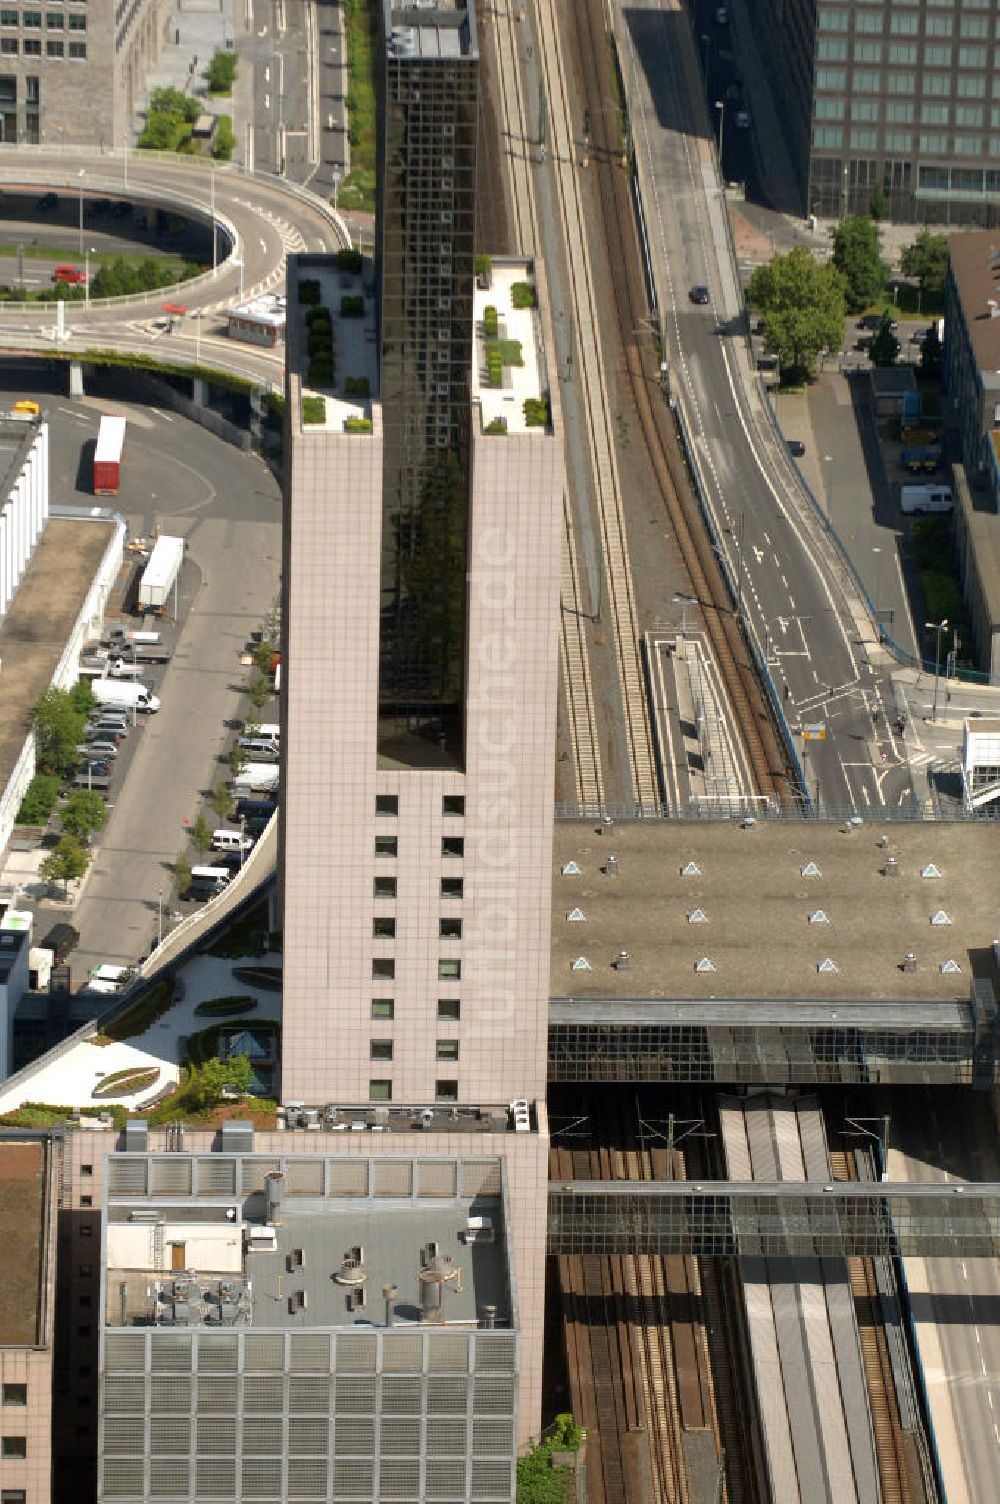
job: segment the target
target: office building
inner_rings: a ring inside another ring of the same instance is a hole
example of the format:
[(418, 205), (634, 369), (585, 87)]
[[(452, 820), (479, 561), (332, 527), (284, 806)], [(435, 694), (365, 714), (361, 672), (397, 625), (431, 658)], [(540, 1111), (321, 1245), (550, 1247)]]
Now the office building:
[(62, 0), (43, 7), (17, 0), (0, 11), (0, 141), (20, 144), (118, 146), (127, 143), (134, 113), (145, 101), (149, 69), (156, 60), (171, 7), (163, 0)]
[(508, 1504), (513, 1499), (518, 1335), (517, 1298), (510, 1267), (505, 1163), (494, 1156), (368, 1158), (350, 1155), (121, 1153), (108, 1156), (103, 1211), (100, 1362), (99, 1499), (135, 1503), (165, 1499), (329, 1501), (466, 1500)]
[(56, 1225), (55, 1150), (53, 1143), (39, 1140), (19, 1142), (8, 1139), (0, 1144), (0, 1402), (0, 1497), (8, 1504), (49, 1504), (51, 1493), (51, 1444)]
[(905, 5), (895, 0), (786, 0), (777, 6), (754, 0), (752, 15), (762, 41), (760, 52), (776, 100), (796, 175), (796, 211), (834, 218), (865, 212), (881, 199), (887, 217), (903, 221), (989, 224), (1000, 207), (1000, 82), (994, 12), (988, 0), (923, 0)]

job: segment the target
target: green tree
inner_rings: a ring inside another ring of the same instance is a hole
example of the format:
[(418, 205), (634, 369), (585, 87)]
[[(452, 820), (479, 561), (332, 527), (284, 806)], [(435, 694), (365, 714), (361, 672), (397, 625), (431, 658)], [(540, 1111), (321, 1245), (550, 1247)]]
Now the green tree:
[(885, 196), (881, 189), (876, 187), (871, 194), (869, 202), (869, 214), (872, 220), (878, 221), (886, 217), (887, 206)]
[(245, 767), (247, 762), (247, 758), (243, 748), (242, 750), (235, 741), (227, 753), (227, 759), (231, 772), (234, 777), (238, 777)]
[(197, 851), (202, 854), (210, 849), (212, 841), (212, 831), (203, 813), (199, 813), (190, 830), (191, 841)]
[(57, 802), (62, 782), (60, 775), (50, 774), (37, 774), (32, 778), (16, 817), (17, 824), (42, 825), (46, 824)]
[(80, 788), (67, 798), (60, 815), (63, 830), (86, 846), (89, 841), (90, 836), (102, 829), (107, 819), (107, 805), (99, 792)]
[(40, 863), (39, 875), (47, 882), (62, 881), (64, 885), (64, 892), (68, 891), (68, 882), (81, 876), (86, 870), (88, 862), (88, 854), (75, 837), (67, 834), (62, 836), (51, 854)]
[(250, 684), (248, 693), (252, 706), (256, 709), (261, 709), (271, 697), (272, 690), (269, 682), (264, 674), (256, 674)]
[(86, 712), (75, 707), (71, 692), (51, 686), (43, 694), (36, 705), (32, 722), (36, 740), (36, 759), (42, 772), (67, 774), (73, 766), (77, 757), (76, 748), (86, 723)]
[(69, 700), (74, 709), (86, 715), (96, 704), (96, 698), (88, 681), (81, 678), (69, 691)]
[(849, 312), (861, 311), (877, 301), (883, 294), (887, 278), (887, 269), (881, 257), (881, 238), (877, 224), (867, 215), (858, 215), (843, 221), (833, 232), (833, 263), (844, 279), (847, 308)]
[(762, 313), (766, 349), (777, 355), (784, 374), (793, 372), (810, 375), (820, 350), (839, 348), (844, 336), (844, 290), (840, 273), (831, 265), (821, 266), (805, 247), (797, 246), (786, 255), (778, 255), (754, 272), (748, 287), (749, 302)]
[(931, 324), (921, 343), (921, 369), (931, 373), (940, 372), (943, 352), (936, 322)]
[(230, 161), (235, 147), (235, 136), (231, 117), (227, 115), (222, 115), (218, 117), (214, 135), (212, 139), (212, 156), (217, 160)]
[(191, 864), (186, 851), (180, 851), (175, 860), (173, 870), (174, 885), (179, 895), (183, 895), (187, 890), (191, 881)]
[(210, 60), (206, 73), (209, 92), (215, 94), (230, 94), (236, 73), (237, 61), (235, 53), (228, 51), (216, 51)]
[(879, 329), (873, 338), (869, 351), (872, 362), (879, 367), (891, 367), (896, 363), (901, 349), (900, 343), (893, 331), (891, 313), (884, 311)]
[(253, 644), (252, 656), (255, 667), (262, 673), (268, 673), (273, 659), (277, 650), (275, 643), (265, 638)]
[(193, 123), (201, 111), (198, 101), (175, 87), (162, 87), (151, 91), (149, 109), (151, 115), (161, 114), (176, 115), (189, 124)]
[(213, 811), (220, 820), (225, 821), (230, 817), (234, 808), (234, 801), (228, 786), (221, 781), (212, 791), (210, 801)]
[(138, 145), (145, 149), (170, 151), (175, 150), (183, 135), (184, 125), (183, 118), (175, 114), (158, 112), (149, 114), (146, 124), (138, 139)]
[(217, 1105), (227, 1090), (244, 1095), (248, 1089), (251, 1077), (250, 1059), (245, 1054), (235, 1056), (224, 1062), (217, 1057), (210, 1058), (199, 1067), (192, 1070), (185, 1092), (186, 1100), (194, 1110), (207, 1110)]
[(913, 243), (903, 249), (901, 257), (901, 269), (904, 275), (915, 278), (919, 281), (922, 297), (929, 304), (939, 306), (943, 300), (945, 283), (949, 262), (947, 239), (944, 235), (932, 234), (925, 229), (920, 231)]

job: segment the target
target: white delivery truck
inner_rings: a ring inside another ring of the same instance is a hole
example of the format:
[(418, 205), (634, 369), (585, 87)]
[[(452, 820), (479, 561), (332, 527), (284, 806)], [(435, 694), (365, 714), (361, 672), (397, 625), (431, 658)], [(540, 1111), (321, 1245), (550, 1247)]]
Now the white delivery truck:
[(950, 513), (953, 509), (953, 498), (951, 488), (943, 485), (925, 484), (921, 485), (902, 485), (901, 490), (901, 509), (904, 514), (918, 515), (928, 513)]
[(98, 704), (124, 708), (139, 713), (154, 713), (160, 708), (160, 702), (158, 698), (147, 685), (110, 679), (98, 679), (92, 683), (91, 688)]
[(232, 782), (232, 792), (235, 799), (258, 793), (276, 791), (279, 785), (279, 768), (277, 764), (252, 762), (246, 764)]
[(179, 575), (184, 556), (184, 539), (179, 537), (164, 535), (157, 539), (140, 581), (138, 598), (140, 609), (162, 614)]

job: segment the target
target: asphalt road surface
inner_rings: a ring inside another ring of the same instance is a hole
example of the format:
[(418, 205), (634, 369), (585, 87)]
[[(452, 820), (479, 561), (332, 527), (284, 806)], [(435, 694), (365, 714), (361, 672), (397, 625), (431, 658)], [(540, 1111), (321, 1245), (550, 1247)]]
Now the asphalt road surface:
[[(112, 814), (72, 921), (81, 932), (81, 943), (70, 959), (75, 986), (98, 962), (131, 963), (148, 950), (158, 924), (158, 896), (162, 896), (165, 928), (170, 925), (172, 867), (177, 854), (186, 845), (185, 821), (196, 817), (203, 794), (227, 776), (222, 754), (231, 721), (241, 714), (247, 673), (238, 663), (240, 651), (275, 601), (280, 573), (280, 494), (271, 472), (256, 458), (243, 454), (182, 417), (109, 399), (69, 403), (31, 383), (32, 373), (3, 371), (5, 397), (36, 397), (46, 409), (50, 424), (51, 497), (56, 503), (92, 502), (80, 456), (85, 444), (96, 436), (100, 411), (125, 411), (130, 424), (122, 487), (114, 506), (127, 514), (130, 535), (150, 536), (154, 528), (186, 537), (189, 552), (181, 580), (179, 622), (163, 629), (175, 649), (171, 663), (143, 674), (162, 700), (162, 709), (126, 739), (126, 777), (114, 784)], [(40, 933), (57, 917), (70, 917), (52, 907), (38, 917)]]
[[(802, 759), (808, 792), (821, 809), (876, 816), (896, 807), (910, 785), (903, 749), (894, 732), (889, 656), (876, 646), (874, 629), (823, 535), (823, 525), (800, 490), (793, 463), (766, 417), (745, 357), (745, 325), (725, 230), (725, 207), (719, 195), (697, 56), (683, 14), (662, 8), (659, 0), (635, 0), (619, 18), (619, 35), (627, 39), (626, 79), (634, 97), (633, 128), (638, 153), (651, 164), (654, 191), (646, 205), (648, 236), (660, 288), (670, 299), (665, 312), (672, 390), (682, 393), (692, 423), (697, 460), (738, 605), (762, 655), (778, 645), (777, 691)], [(711, 289), (711, 304), (705, 308), (689, 302), (689, 287), (704, 283)]]

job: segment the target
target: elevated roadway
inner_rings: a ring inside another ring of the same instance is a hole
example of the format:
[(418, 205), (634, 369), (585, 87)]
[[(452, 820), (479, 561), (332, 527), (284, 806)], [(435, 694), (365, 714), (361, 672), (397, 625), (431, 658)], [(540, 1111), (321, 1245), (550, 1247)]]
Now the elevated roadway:
[[(216, 165), (203, 160), (161, 153), (107, 152), (68, 148), (56, 154), (43, 148), (0, 146), (0, 185), (83, 198), (83, 245), (87, 244), (86, 207), (89, 198), (121, 198), (167, 212), (174, 210), (217, 225), (218, 256), (215, 268), (177, 287), (126, 298), (65, 303), (63, 336), (56, 338), (56, 307), (50, 303), (0, 303), (0, 352), (30, 355), (57, 349), (65, 355), (106, 348), (145, 354), (176, 364), (204, 364), (264, 382), (282, 383), (283, 347), (268, 351), (214, 334), (220, 312), (238, 301), (283, 288), (286, 255), (298, 252), (328, 252), (351, 243), (345, 224), (324, 200), (306, 189), (264, 173), (247, 174), (234, 164)], [(189, 315), (169, 336), (152, 327), (165, 301), (184, 305)]]
[[(765, 406), (763, 391), (751, 366), (745, 317), (695, 47), (685, 9), (664, 0), (630, 0), (613, 15), (630, 111), (651, 265), (658, 298), (670, 388), (686, 426), (694, 465), (736, 606), (762, 659), (774, 658), (777, 694), (803, 761), (806, 789), (813, 802), (828, 810), (874, 814), (913, 805), (911, 784), (894, 731), (889, 654), (880, 646), (871, 611), (807, 497)], [(710, 306), (691, 304), (688, 290), (698, 283), (710, 288)]]

